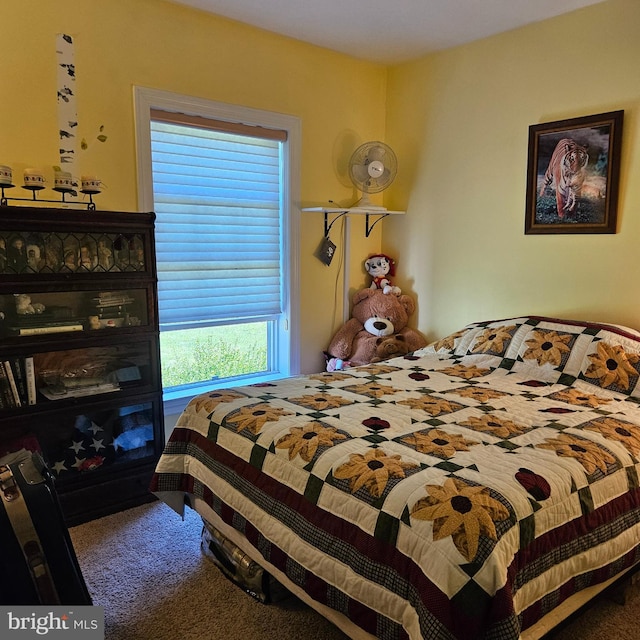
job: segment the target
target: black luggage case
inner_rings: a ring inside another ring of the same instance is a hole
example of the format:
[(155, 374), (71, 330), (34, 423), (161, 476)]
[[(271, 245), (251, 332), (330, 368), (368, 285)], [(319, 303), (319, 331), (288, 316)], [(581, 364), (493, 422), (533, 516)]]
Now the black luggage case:
[(23, 450), (0, 458), (0, 567), (0, 603), (7, 605), (59, 604), (64, 605), (92, 605), (91, 598), (82, 574), (62, 512), (51, 476), (39, 454)]
[(255, 599), (264, 604), (280, 602), (292, 597), (291, 593), (229, 539), (211, 524), (203, 519), (203, 527), (201, 537), (201, 549), (205, 556), (215, 564), (225, 576)]

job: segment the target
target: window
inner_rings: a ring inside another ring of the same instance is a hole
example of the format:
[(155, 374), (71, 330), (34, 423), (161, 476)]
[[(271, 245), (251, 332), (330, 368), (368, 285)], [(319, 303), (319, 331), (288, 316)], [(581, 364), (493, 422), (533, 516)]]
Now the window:
[(298, 122), (295, 118), (136, 89), (139, 167), (141, 180), (141, 208), (156, 212), (156, 247), (162, 374), (166, 401), (181, 400), (224, 384), (251, 383), (290, 375), (298, 371), (296, 343), (297, 319), (291, 310), (297, 308), (297, 228), (292, 215), (292, 167), (297, 164)]

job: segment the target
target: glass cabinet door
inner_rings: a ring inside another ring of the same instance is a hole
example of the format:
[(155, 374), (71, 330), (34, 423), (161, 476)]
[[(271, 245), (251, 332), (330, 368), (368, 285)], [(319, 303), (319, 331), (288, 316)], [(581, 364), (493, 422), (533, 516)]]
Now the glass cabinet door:
[(151, 348), (149, 341), (137, 341), (114, 345), (41, 352), (33, 355), (33, 364), (37, 395), (37, 401), (69, 399), (134, 389), (139, 392), (153, 387), (153, 374)]
[[(0, 381), (6, 383), (0, 389), (4, 389), (3, 402), (0, 406), (0, 413), (6, 410), (18, 414), (27, 407), (38, 409), (47, 407), (51, 402), (72, 404), (84, 399), (92, 401), (98, 396), (105, 394), (114, 395), (113, 402), (121, 401), (115, 396), (148, 393), (158, 387), (158, 370), (153, 339), (137, 339), (129, 337), (115, 344), (62, 349), (62, 345), (50, 350), (44, 350), (28, 355), (12, 355), (2, 362), (5, 380)], [(11, 380), (6, 384), (7, 373), (11, 373)]]
[(143, 272), (148, 269), (145, 254), (145, 236), (141, 234), (106, 233), (102, 232), (90, 233), (76, 233), (60, 231), (0, 231), (0, 274), (10, 275), (36, 273), (45, 274), (68, 273), (102, 273)]
[(148, 299), (149, 289), (132, 287), (113, 290), (104, 289), (74, 290), (53, 290), (50, 286), (46, 291), (23, 286), (8, 294), (0, 295), (0, 335), (11, 336), (30, 336), (57, 333), (70, 333), (76, 331), (148, 326), (152, 320), (149, 316), (150, 303)]
[(155, 432), (154, 427), (156, 419), (152, 402), (143, 402), (80, 412), (76, 414), (66, 414), (49, 419), (47, 424), (38, 429), (37, 438), (47, 465), (58, 483), (77, 480), (84, 476), (109, 469), (127, 462), (155, 457)]

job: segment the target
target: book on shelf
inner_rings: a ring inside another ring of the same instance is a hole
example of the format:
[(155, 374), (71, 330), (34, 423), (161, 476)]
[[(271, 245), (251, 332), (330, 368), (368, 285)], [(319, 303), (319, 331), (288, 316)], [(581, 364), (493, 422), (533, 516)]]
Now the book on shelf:
[(16, 405), (7, 374), (3, 363), (0, 360), (0, 408), (5, 409), (14, 408)]
[(27, 393), (27, 405), (36, 405), (36, 392), (35, 371), (34, 360), (32, 356), (28, 356), (24, 358), (24, 364)]
[(32, 357), (14, 356), (7, 360), (0, 361), (0, 409), (5, 409), (18, 408), (29, 405), (35, 404), (36, 398), (35, 371)]
[(6, 359), (2, 364), (4, 368), (5, 374), (8, 381), (10, 390), (13, 397), (13, 407), (21, 407), (22, 404), (16, 383), (12, 367), (10, 361)]
[(10, 366), (11, 366), (18, 394), (22, 406), (29, 404), (28, 403), (28, 399), (26, 379), (24, 363), (24, 358), (19, 356), (10, 357)]
[(133, 303), (134, 299), (133, 297), (124, 292), (105, 292), (94, 298), (93, 299), (97, 307), (106, 307), (121, 306)]
[(26, 336), (80, 331), (84, 329), (83, 323), (73, 322), (69, 323), (63, 322), (58, 323), (54, 323), (38, 326), (15, 326), (10, 328), (11, 333), (15, 335)]

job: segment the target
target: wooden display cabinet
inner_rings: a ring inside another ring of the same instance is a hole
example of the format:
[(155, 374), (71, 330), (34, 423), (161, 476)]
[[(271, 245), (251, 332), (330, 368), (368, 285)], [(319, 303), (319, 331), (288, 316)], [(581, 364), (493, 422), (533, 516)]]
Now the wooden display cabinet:
[(50, 208), (0, 206), (0, 427), (0, 453), (24, 447), (40, 451), (54, 478), (67, 523), (71, 526), (151, 500), (148, 484), (164, 442), (157, 303), (157, 281), (154, 238), (154, 213), (101, 212)]

